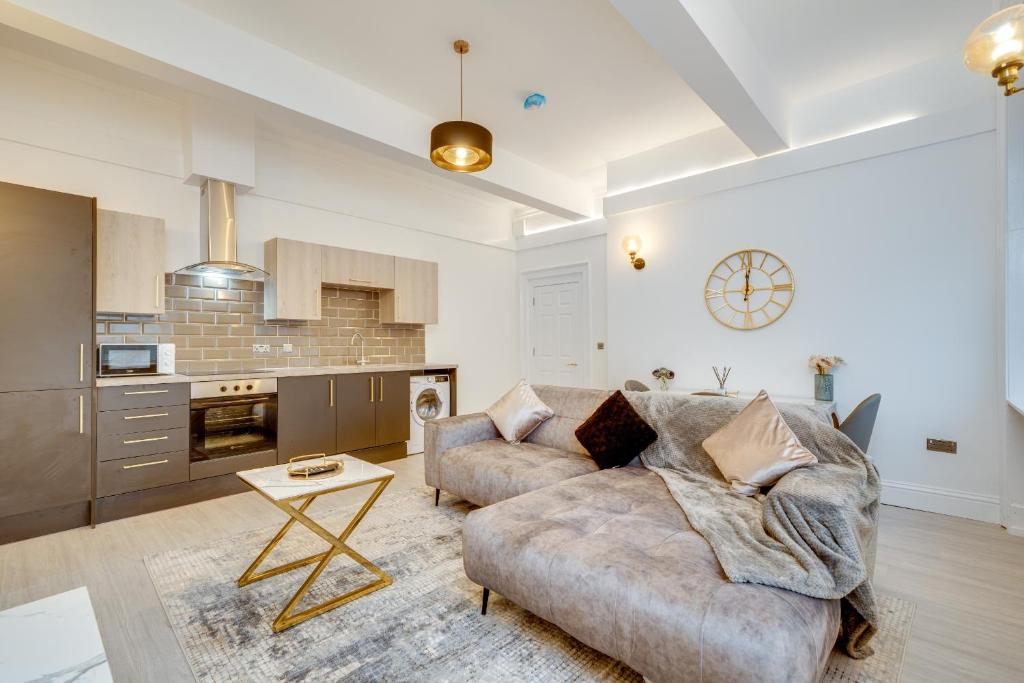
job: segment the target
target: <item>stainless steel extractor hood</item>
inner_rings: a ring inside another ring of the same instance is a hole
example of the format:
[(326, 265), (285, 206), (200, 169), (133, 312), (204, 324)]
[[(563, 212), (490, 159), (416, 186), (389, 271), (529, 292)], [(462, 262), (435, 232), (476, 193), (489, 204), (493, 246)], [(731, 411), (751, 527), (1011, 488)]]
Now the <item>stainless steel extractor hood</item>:
[(201, 261), (174, 272), (181, 274), (204, 275), (214, 275), (240, 279), (261, 280), (269, 275), (265, 271), (255, 266), (239, 262), (237, 258), (237, 237), (234, 202), (235, 189), (233, 184), (215, 179), (208, 179), (203, 184), (201, 190), (200, 235), (200, 253)]

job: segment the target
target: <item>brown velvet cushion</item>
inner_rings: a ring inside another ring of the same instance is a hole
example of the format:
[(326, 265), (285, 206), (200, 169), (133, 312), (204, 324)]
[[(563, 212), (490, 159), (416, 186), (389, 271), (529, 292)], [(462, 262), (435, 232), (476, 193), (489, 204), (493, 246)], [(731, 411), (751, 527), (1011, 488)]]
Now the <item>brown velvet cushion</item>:
[(625, 466), (657, 439), (657, 434), (639, 415), (620, 391), (616, 392), (601, 404), (593, 414), (576, 429), (575, 435), (601, 469)]

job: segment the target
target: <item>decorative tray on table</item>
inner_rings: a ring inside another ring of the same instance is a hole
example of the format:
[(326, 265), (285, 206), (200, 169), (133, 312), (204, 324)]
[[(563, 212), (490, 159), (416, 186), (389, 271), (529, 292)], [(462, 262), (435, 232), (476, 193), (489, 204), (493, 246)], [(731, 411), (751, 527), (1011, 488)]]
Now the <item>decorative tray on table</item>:
[(342, 461), (327, 457), (325, 453), (319, 453), (294, 457), (289, 460), (287, 471), (290, 478), (303, 479), (318, 479), (327, 478), (341, 474), (345, 468)]

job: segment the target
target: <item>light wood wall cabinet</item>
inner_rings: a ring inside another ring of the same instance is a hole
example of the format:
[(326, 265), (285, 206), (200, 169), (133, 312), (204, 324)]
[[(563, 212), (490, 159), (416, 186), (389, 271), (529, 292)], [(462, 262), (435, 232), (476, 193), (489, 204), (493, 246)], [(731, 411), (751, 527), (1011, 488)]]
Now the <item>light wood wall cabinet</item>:
[(437, 263), (398, 257), (395, 257), (395, 283), (393, 291), (381, 292), (380, 314), (382, 323), (410, 323), (435, 324), (438, 320), (438, 272)]
[(96, 283), (96, 307), (97, 311), (142, 314), (160, 314), (164, 312), (165, 259), (166, 253), (165, 225), (162, 219), (104, 210), (97, 210)]
[(395, 281), (395, 256), (386, 255), (335, 247), (323, 246), (323, 282), (330, 284), (355, 288), (378, 289), (393, 289)]
[(264, 289), (264, 318), (269, 319), (298, 320), (319, 320), (321, 315), (322, 249), (321, 245), (279, 238), (275, 238), (265, 242), (265, 269), (269, 274)]

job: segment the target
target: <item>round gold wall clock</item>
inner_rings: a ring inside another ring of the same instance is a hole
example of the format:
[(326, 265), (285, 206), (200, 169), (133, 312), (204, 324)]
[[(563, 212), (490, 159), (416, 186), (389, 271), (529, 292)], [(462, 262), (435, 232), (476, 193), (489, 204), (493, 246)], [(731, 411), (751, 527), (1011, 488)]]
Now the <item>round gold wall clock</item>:
[(767, 326), (777, 320), (788, 310), (794, 295), (795, 283), (792, 271), (782, 259), (770, 252), (758, 249), (746, 249), (734, 253), (722, 259), (710, 272), (705, 285), (705, 303), (712, 316), (720, 323), (734, 329), (751, 330)]

